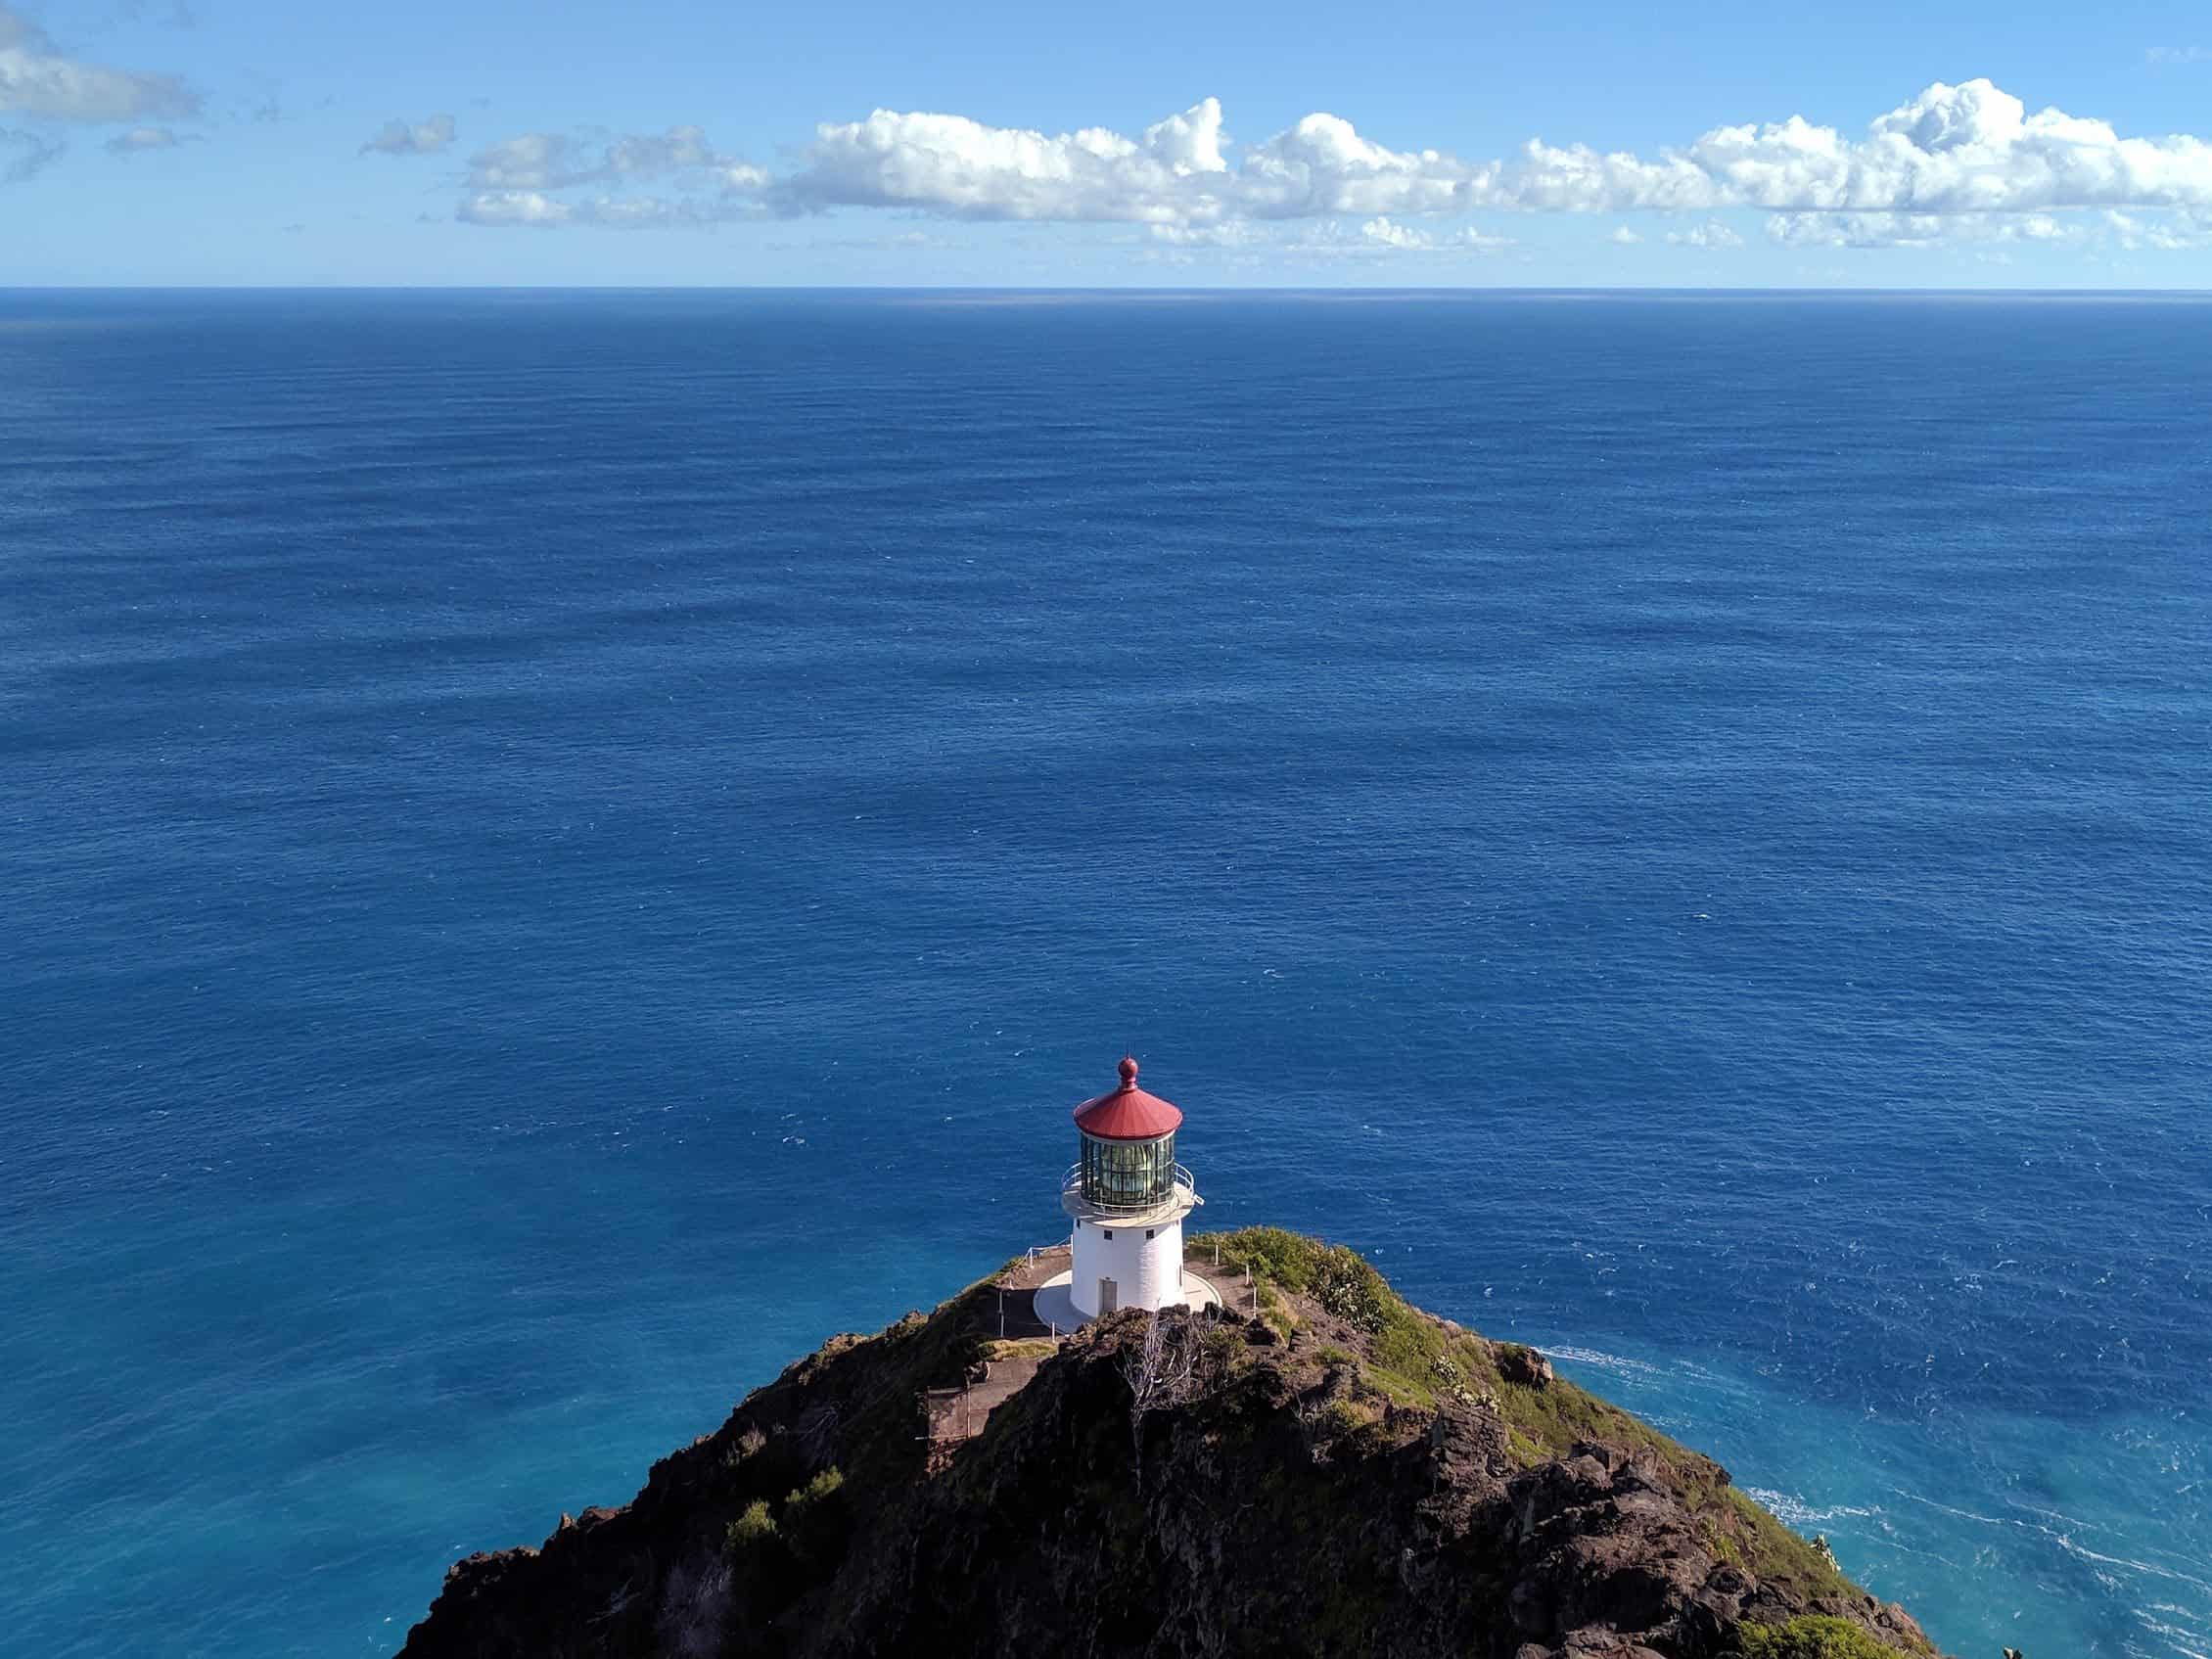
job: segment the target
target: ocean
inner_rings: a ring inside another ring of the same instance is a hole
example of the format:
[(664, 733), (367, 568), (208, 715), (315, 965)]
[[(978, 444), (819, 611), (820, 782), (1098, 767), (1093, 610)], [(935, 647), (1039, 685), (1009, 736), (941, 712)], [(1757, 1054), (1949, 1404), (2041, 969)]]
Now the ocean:
[(2212, 302), (2150, 296), (0, 293), (0, 1648), (39, 1656), (385, 1654), (462, 1553), (543, 1539), (563, 1511), (627, 1499), (651, 1464), (835, 1330), (874, 1328), (1057, 1236), (1070, 1110), (1134, 1050), (1147, 1085), (1180, 1104), (1207, 1227), (1275, 1221), (1360, 1247), (1418, 1304), (1518, 1341), (1703, 1450), (1958, 1654), (2197, 1659), (2212, 1651)]

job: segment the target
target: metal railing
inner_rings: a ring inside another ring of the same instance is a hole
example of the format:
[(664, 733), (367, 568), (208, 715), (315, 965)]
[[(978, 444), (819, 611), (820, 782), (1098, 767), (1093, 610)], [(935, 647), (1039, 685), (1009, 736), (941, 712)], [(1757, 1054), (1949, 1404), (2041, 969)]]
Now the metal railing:
[(1139, 1212), (1152, 1209), (1171, 1200), (1176, 1189), (1188, 1190), (1195, 1197), (1195, 1176), (1188, 1168), (1178, 1163), (1172, 1166), (1172, 1182), (1168, 1189), (1141, 1199), (1095, 1199), (1083, 1193), (1083, 1165), (1079, 1162), (1070, 1167), (1064, 1175), (1061, 1190), (1063, 1199), (1072, 1194), (1083, 1196), (1085, 1202), (1099, 1210), (1121, 1212)]

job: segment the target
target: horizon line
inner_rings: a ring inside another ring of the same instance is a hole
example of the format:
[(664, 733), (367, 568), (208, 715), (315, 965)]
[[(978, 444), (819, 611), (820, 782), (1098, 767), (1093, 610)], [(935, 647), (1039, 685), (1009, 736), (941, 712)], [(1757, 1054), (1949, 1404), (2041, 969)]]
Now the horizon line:
[(124, 294), (679, 294), (960, 296), (1298, 296), (1330, 297), (1679, 296), (1919, 298), (2143, 298), (2212, 300), (2212, 285), (2189, 288), (2054, 287), (1692, 286), (1644, 284), (1546, 285), (1326, 285), (1303, 284), (1203, 285), (1068, 284), (1052, 285), (944, 284), (589, 283), (115, 283), (0, 284), (0, 296)]

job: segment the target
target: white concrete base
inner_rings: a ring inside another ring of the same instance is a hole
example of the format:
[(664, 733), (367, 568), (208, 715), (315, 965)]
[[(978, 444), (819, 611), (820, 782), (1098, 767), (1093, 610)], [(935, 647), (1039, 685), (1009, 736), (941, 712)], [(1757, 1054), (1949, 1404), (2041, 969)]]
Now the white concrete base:
[[(1034, 1293), (1035, 1316), (1062, 1333), (1072, 1332), (1089, 1319), (1075, 1307), (1072, 1294), (1073, 1272), (1070, 1268), (1045, 1281)], [(1194, 1312), (1221, 1305), (1221, 1296), (1214, 1286), (1200, 1277), (1185, 1270), (1180, 1274), (1183, 1306)]]

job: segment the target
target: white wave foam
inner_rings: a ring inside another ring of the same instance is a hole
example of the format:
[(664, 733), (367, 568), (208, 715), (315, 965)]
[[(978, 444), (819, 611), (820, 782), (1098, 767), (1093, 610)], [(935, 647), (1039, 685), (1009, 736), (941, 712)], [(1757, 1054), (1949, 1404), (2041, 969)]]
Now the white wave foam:
[(2066, 1551), (2086, 1561), (2123, 1568), (2129, 1571), (2174, 1581), (2212, 1593), (2212, 1579), (2198, 1578), (2175, 1568), (2159, 1564), (2104, 1554), (2078, 1544), (2069, 1535), (2045, 1528), (2037, 1528)]
[[(2212, 1659), (2199, 1647), (2189, 1644), (2207, 1642), (2208, 1636), (2204, 1631), (2174, 1625), (2152, 1618), (2140, 1609), (2134, 1615), (2144, 1631), (2169, 1642), (2180, 1659)], [(2174, 1612), (2189, 1616), (2185, 1610), (2160, 1607), (2156, 1610)]]
[(1768, 1489), (1747, 1486), (1743, 1491), (1795, 1530), (1810, 1524), (1829, 1522), (1839, 1518), (1867, 1518), (1881, 1513), (1877, 1507), (1839, 1504), (1826, 1507), (1818, 1507), (1794, 1496)]
[(1537, 1350), (1552, 1359), (1629, 1374), (1660, 1375), (1660, 1367), (1650, 1363), (1597, 1351), (1569, 1346), (1541, 1347)]

